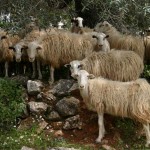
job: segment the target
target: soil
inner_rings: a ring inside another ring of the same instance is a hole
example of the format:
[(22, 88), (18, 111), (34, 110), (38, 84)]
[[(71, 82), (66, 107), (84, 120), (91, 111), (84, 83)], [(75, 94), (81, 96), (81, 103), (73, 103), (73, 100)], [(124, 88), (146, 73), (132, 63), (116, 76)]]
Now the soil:
[(118, 139), (120, 134), (119, 133), (113, 126), (112, 124), (113, 120), (113, 117), (106, 115), (104, 116), (105, 120), (105, 127), (109, 133), (110, 134), (106, 134), (104, 139), (103, 139), (101, 144), (96, 143), (95, 141), (98, 135), (98, 130), (99, 132), (98, 125), (98, 120), (97, 113), (90, 111), (89, 112), (83, 102), (81, 102), (81, 109), (79, 114), (80, 114), (81, 119), (83, 123), (83, 125), (82, 129), (66, 130), (68, 131), (63, 130), (63, 136), (64, 138), (69, 140), (70, 142), (80, 144), (90, 146), (92, 150), (93, 149), (95, 150), (101, 148), (103, 144), (109, 145), (113, 145), (115, 144), (117, 139)]

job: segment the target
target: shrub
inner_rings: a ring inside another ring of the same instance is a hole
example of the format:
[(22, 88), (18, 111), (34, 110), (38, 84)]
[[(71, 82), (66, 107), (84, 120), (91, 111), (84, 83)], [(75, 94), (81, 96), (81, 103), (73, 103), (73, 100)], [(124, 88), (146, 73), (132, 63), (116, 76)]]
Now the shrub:
[(15, 82), (8, 79), (1, 79), (0, 77), (0, 116), (0, 129), (7, 129), (7, 130), (13, 126), (16, 125), (16, 118), (20, 116), (21, 116), (22, 113), (24, 108), (25, 108), (25, 104), (23, 100), (22, 94), (23, 92), (22, 87)]

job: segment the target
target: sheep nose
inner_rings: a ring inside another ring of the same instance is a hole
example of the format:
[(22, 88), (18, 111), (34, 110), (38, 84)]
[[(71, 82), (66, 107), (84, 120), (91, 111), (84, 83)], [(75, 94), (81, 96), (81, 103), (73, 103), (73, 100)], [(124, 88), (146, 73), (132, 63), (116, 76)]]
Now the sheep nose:
[(80, 88), (83, 89), (85, 87), (82, 85), (80, 85)]
[(72, 73), (71, 75), (73, 78), (77, 78), (79, 76), (76, 74)]
[(15, 62), (20, 62), (22, 60), (19, 58), (15, 60), (17, 61)]
[(94, 28), (93, 31), (96, 31)]
[(77, 78), (78, 76), (78, 74), (74, 74), (74, 77)]
[(34, 58), (29, 58), (29, 61), (32, 62), (34, 61)]

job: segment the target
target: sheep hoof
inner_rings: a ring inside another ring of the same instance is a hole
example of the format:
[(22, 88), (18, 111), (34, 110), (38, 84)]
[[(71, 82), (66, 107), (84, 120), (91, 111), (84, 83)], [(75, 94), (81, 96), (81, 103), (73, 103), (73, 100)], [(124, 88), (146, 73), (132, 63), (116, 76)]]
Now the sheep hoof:
[(150, 142), (147, 142), (145, 145), (145, 147), (149, 147), (150, 143)]
[(39, 76), (38, 79), (41, 80), (42, 80), (42, 76)]
[(52, 81), (50, 80), (47, 82), (51, 85), (55, 82)]
[(31, 78), (34, 79), (35, 77), (35, 75), (32, 75)]
[(101, 138), (97, 138), (95, 141), (96, 143), (100, 143), (101, 142)]

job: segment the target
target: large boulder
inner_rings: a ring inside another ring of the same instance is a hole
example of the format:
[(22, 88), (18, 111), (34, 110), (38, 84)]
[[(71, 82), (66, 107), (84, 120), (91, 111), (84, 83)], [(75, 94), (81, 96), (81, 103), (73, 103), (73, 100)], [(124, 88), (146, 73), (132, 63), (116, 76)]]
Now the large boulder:
[(40, 81), (36, 81), (28, 80), (27, 85), (27, 90), (29, 95), (36, 95), (40, 93), (43, 86), (42, 82)]
[(59, 97), (68, 96), (69, 94), (68, 90), (69, 92), (69, 90), (72, 86), (75, 81), (73, 79), (67, 80), (69, 79), (62, 79), (58, 81), (51, 90), (51, 91), (55, 96)]
[(78, 114), (80, 106), (80, 101), (77, 99), (73, 97), (68, 97), (70, 98), (65, 97), (64, 98), (58, 101), (55, 106), (56, 111), (58, 111), (60, 115), (64, 117), (73, 116), (77, 114)]

